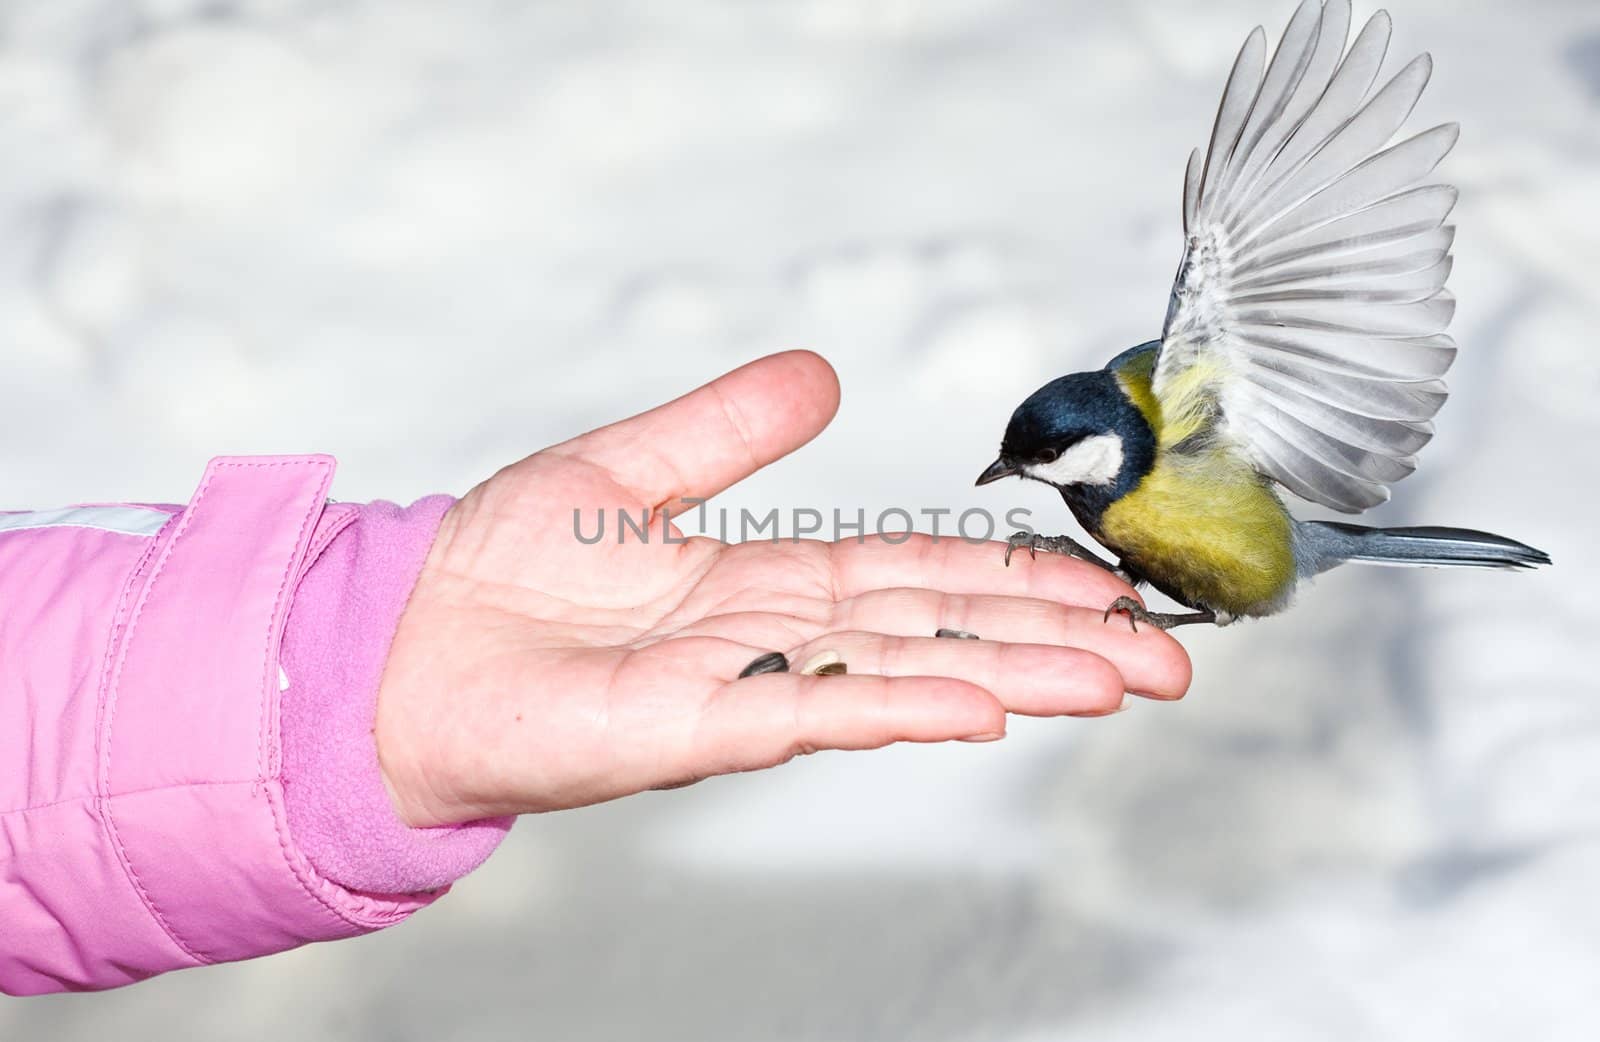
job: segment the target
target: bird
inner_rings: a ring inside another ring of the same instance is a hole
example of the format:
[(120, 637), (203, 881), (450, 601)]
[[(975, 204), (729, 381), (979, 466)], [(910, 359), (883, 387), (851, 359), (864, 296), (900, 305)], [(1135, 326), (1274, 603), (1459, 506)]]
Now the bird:
[(1063, 375), (1033, 392), (1009, 417), (997, 459), (980, 474), (978, 486), (1013, 476), (1055, 486), (1079, 525), (1118, 559), (1110, 562), (1070, 537), (1018, 532), (1005, 547), (1007, 565), (1017, 549), (1063, 553), (1097, 563), (1137, 586), (1148, 583), (1190, 611), (1150, 612), (1134, 597), (1119, 597), (1105, 611), (1162, 628), (1269, 616), (1286, 608), (1301, 583), (1342, 563), (1523, 569), (1551, 563), (1548, 554), (1511, 538), (1458, 527), (1376, 527), (1295, 517), (1282, 494), (1353, 515), (1389, 500), (1390, 486), (1412, 473), (1448, 391), (1443, 379), (1458, 351), (1447, 330), (1456, 302), (1445, 284), (1451, 271), (1456, 187), (1426, 181), (1458, 140), (1458, 124), (1442, 124), (1393, 142), (1425, 88), (1434, 63), (1424, 52), (1377, 85), (1393, 28), (1387, 12), (1376, 12), (1346, 47), (1352, 22), (1350, 0), (1303, 0), (1268, 60), (1265, 30), (1251, 31), (1231, 68), (1206, 149), (1189, 156), (1182, 193), (1183, 248), (1159, 338), (1122, 351), (1100, 370)]

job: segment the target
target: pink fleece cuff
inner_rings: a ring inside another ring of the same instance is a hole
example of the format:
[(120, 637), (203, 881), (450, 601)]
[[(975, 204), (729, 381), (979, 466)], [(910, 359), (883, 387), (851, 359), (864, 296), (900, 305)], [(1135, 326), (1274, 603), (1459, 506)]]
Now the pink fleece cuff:
[(321, 875), (352, 890), (386, 894), (417, 893), (442, 889), (483, 862), (502, 840), (514, 819), (506, 818), (428, 829), (409, 828), (397, 818), (381, 778), (373, 732), (377, 691), (397, 624), (451, 498), (434, 495), (406, 508), (382, 501), (358, 507), (329, 505), (311, 552), (324, 545), (303, 576), (288, 616), (280, 658), (288, 682), (281, 699), (282, 776), (288, 825), (295, 841)]

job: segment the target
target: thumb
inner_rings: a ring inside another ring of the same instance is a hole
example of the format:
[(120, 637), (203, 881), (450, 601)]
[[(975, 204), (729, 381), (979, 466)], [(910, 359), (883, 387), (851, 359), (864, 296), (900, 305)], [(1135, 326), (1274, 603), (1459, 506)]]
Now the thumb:
[(760, 358), (657, 408), (596, 430), (553, 448), (559, 453), (582, 458), (606, 469), (617, 481), (654, 505), (681, 498), (708, 498), (809, 442), (826, 427), (837, 411), (840, 391), (837, 376), (827, 361), (811, 351), (791, 351)]

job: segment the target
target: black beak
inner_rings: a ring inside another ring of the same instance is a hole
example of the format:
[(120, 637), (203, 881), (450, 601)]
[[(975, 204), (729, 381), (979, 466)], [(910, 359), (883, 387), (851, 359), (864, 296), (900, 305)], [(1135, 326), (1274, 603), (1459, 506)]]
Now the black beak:
[(1001, 457), (990, 465), (978, 478), (975, 484), (979, 486), (988, 484), (1006, 477), (1015, 476), (1021, 473), (1018, 469)]

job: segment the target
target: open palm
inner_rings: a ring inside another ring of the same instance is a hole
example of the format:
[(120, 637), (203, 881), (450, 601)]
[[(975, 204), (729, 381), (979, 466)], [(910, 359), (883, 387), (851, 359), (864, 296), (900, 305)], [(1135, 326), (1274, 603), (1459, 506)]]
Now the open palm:
[[(380, 689), (376, 735), (384, 774), (402, 816), (414, 826), (577, 806), (729, 772), (769, 767), (818, 748), (865, 749), (900, 741), (991, 740), (1004, 735), (1006, 713), (1100, 715), (1118, 710), (1128, 691), (1160, 698), (1180, 698), (1189, 681), (1189, 662), (1181, 647), (1162, 631), (1103, 625), (1101, 607), (1132, 590), (1099, 568), (1057, 555), (1002, 565), (1002, 545), (940, 540), (763, 541), (732, 545), (700, 537), (680, 541), (661, 510), (683, 513), (685, 497), (709, 497), (815, 437), (838, 408), (838, 386), (830, 366), (814, 354), (793, 352), (759, 360), (657, 409), (534, 454), (477, 486), (448, 512), (400, 623)], [(757, 654), (781, 650), (796, 664), (823, 648), (841, 653), (848, 676), (738, 675)], [(617, 538), (616, 517), (651, 510), (650, 538)], [(574, 510), (592, 539), (598, 510), (607, 516), (606, 538), (587, 545), (575, 535)], [(946, 640), (932, 636), (938, 627), (964, 628), (990, 640)]]

